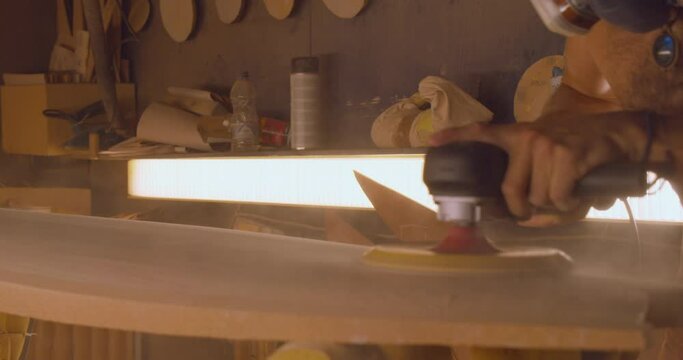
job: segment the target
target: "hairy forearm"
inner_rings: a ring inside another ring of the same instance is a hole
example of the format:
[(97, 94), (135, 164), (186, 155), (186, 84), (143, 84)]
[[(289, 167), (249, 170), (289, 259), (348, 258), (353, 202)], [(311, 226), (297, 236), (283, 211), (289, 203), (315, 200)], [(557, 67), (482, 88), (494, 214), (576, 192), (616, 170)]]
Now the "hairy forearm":
[[(673, 172), (668, 174), (670, 178), (677, 188), (683, 190), (683, 116), (663, 116), (642, 111), (632, 111), (624, 110), (616, 103), (590, 97), (583, 94), (566, 85), (562, 85), (544, 108), (544, 115), (538, 121), (549, 126), (569, 126), (586, 127), (587, 131), (601, 131), (608, 133), (613, 142), (623, 150), (631, 161), (642, 161), (647, 152), (648, 136), (653, 137), (647, 161), (652, 164), (668, 163), (673, 165)], [(648, 127), (653, 131), (648, 135)]]

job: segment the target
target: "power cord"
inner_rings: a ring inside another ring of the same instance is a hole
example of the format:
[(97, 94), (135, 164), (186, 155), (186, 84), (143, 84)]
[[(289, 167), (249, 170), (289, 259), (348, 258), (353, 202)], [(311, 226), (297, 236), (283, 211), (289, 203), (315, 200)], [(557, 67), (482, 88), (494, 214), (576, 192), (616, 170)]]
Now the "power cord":
[(638, 225), (630, 204), (627, 198), (621, 198), (620, 200), (622, 201), (626, 209), (629, 219), (629, 220), (633, 227), (636, 248), (637, 258), (637, 268), (638, 272), (642, 272), (643, 268), (643, 249), (642, 242), (640, 237)]
[[(645, 120), (646, 142), (640, 164), (643, 170), (646, 172), (648, 165), (651, 154), (655, 136), (655, 121), (660, 120), (654, 112), (645, 112)], [(627, 212), (629, 220), (633, 227), (636, 246), (637, 258), (637, 269), (640, 274), (643, 270), (643, 247), (639, 232), (637, 221), (634, 215), (633, 210), (627, 198), (621, 198)], [(656, 184), (659, 179), (658, 175), (653, 181), (646, 184), (646, 191), (649, 196), (652, 187)], [(660, 189), (664, 185), (660, 184)]]

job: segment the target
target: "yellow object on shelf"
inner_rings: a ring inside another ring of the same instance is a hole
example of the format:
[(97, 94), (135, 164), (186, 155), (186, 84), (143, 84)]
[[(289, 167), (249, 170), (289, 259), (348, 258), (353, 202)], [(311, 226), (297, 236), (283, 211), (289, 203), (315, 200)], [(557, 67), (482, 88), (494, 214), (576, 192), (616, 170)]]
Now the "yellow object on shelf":
[(429, 138), (435, 131), (434, 127), (433, 112), (430, 108), (429, 110), (422, 111), (415, 119), (412, 124), (411, 128), (409, 132), (409, 142), (412, 147), (425, 147), (429, 145)]
[(29, 323), (29, 319), (0, 313), (0, 360), (18, 360), (22, 352), (24, 345), (25, 337), (28, 331)]
[[(65, 149), (63, 145), (73, 136), (72, 125), (68, 120), (50, 119), (42, 115), (45, 109), (56, 109), (68, 112), (75, 112), (99, 100), (100, 94), (97, 84), (41, 84), (35, 85), (0, 86), (0, 120), (2, 124), (2, 148), (6, 153), (15, 154), (52, 156), (70, 154), (69, 150)], [(123, 118), (135, 117), (135, 86), (131, 84), (118, 84), (117, 90), (120, 108)]]

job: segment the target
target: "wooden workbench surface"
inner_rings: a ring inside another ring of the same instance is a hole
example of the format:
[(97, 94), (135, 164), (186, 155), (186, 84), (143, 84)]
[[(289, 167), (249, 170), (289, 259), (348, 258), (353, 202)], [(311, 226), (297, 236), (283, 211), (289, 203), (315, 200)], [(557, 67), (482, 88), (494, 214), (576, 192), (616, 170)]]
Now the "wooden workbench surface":
[(465, 274), (461, 275), (425, 274), (379, 268), (363, 264), (361, 257), (366, 247), (198, 227), (0, 210), (0, 311), (65, 323), (175, 335), (238, 339), (302, 340), (318, 341), (497, 346), (529, 348), (637, 349), (644, 346), (646, 334), (642, 322), (647, 306), (647, 294), (630, 286), (575, 275)]

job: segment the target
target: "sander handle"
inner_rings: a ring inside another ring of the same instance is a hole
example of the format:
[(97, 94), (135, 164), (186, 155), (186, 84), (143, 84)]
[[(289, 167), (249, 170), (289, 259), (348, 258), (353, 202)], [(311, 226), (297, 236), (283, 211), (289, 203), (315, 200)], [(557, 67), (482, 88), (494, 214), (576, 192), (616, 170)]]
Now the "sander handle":
[(592, 170), (580, 180), (578, 182), (574, 190), (575, 197), (640, 197), (646, 195), (648, 187), (647, 178), (647, 171), (641, 164), (628, 162), (618, 162), (602, 165)]
[[(449, 144), (439, 147), (429, 149), (425, 158), (424, 173), (424, 181), (433, 196), (469, 197), (480, 198), (501, 198), (502, 194), (500, 190), (508, 163), (508, 154), (502, 149), (496, 146), (479, 142), (462, 142)], [(671, 166), (667, 164), (647, 165), (629, 162), (615, 162), (600, 166), (592, 170), (577, 183), (574, 193), (577, 197), (637, 197), (646, 195), (648, 187), (647, 176), (647, 171), (652, 170), (662, 177), (671, 173)]]

